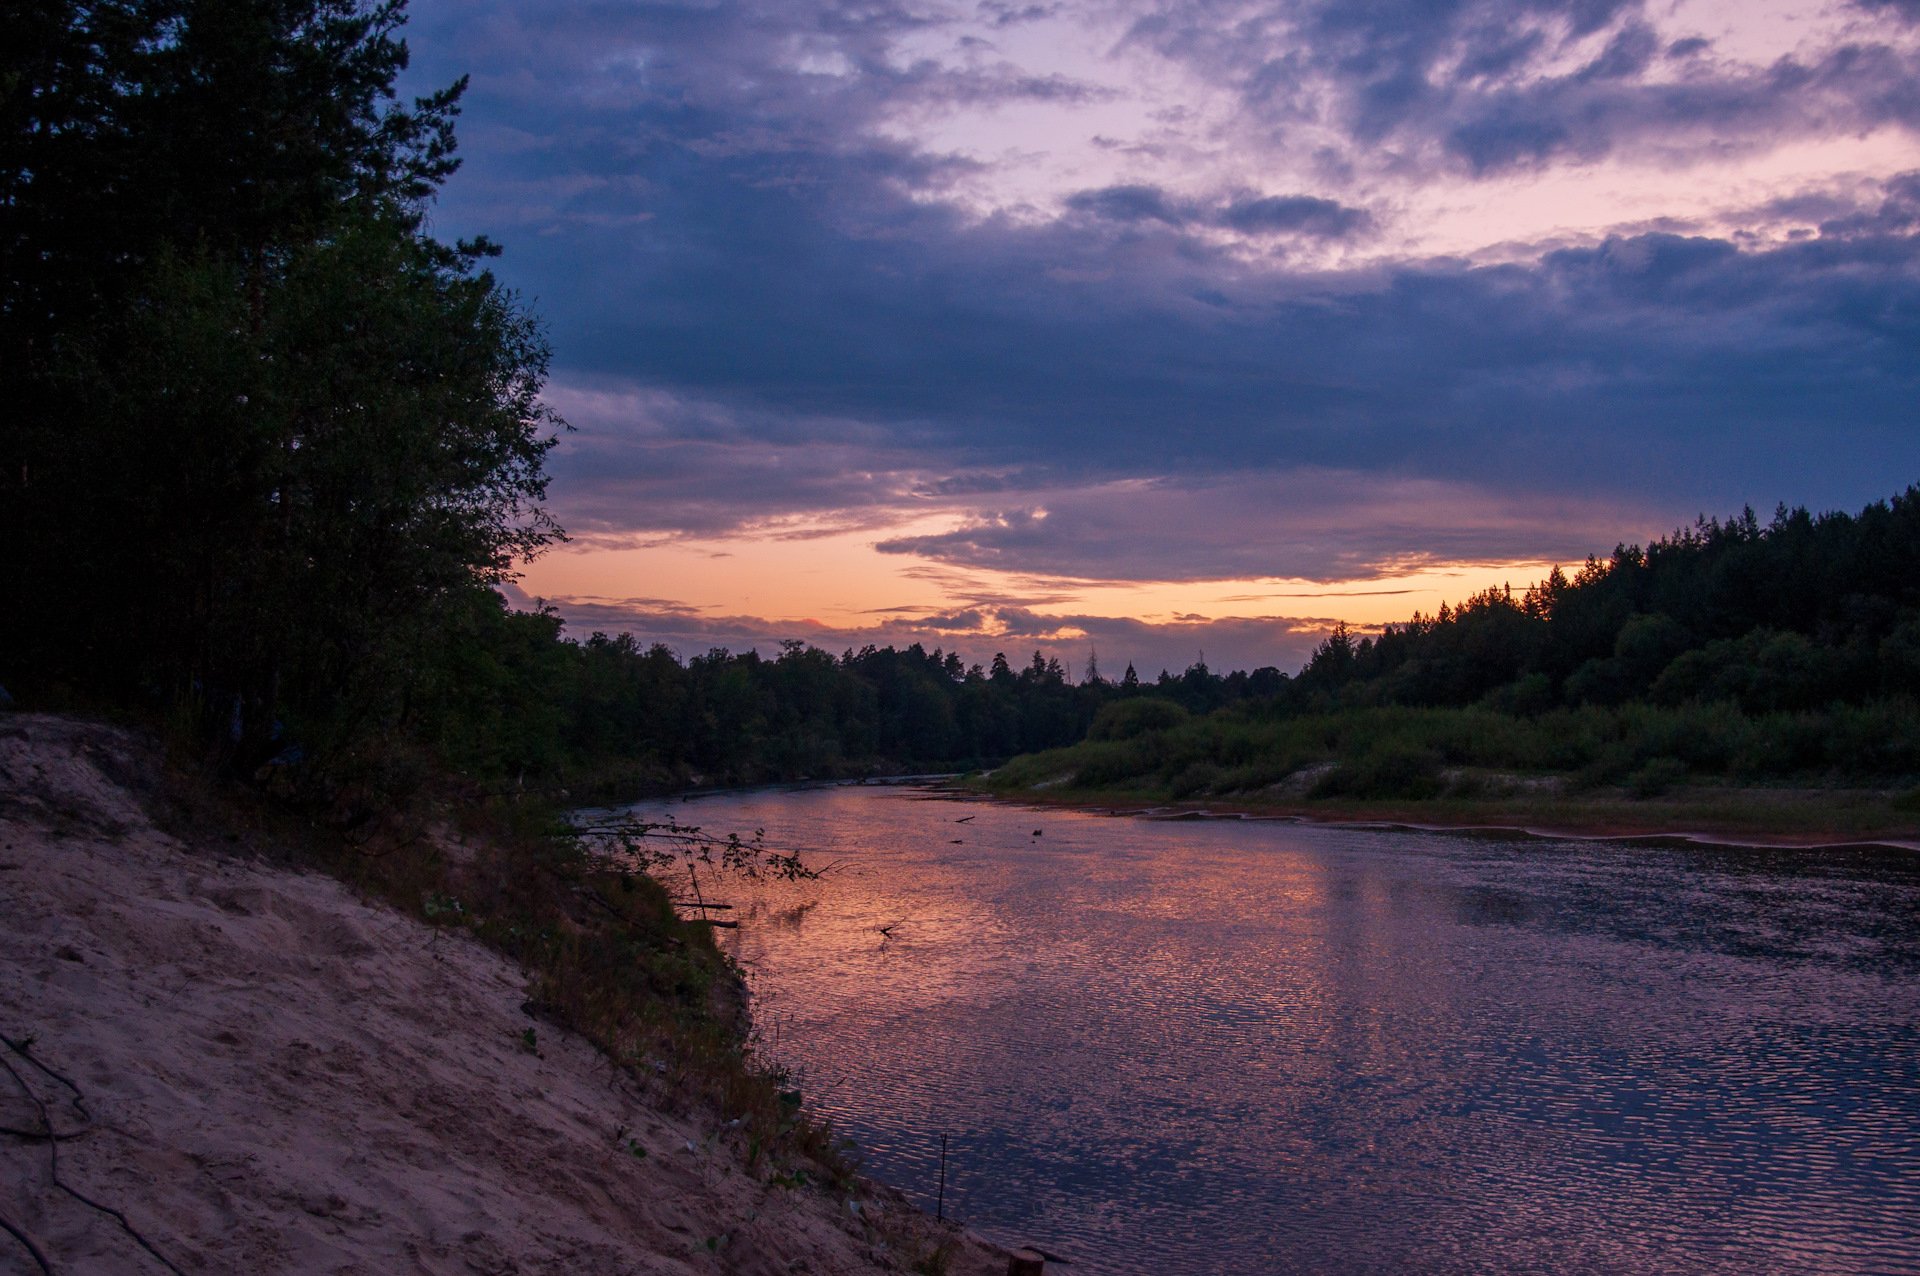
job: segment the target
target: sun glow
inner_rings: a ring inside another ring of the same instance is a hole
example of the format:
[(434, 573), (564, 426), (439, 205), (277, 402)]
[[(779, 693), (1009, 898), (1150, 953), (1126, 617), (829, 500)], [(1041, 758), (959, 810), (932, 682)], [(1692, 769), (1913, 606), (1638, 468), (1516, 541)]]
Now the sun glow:
[[(1554, 564), (1544, 561), (1424, 563), (1414, 568), (1342, 582), (1277, 577), (1145, 582), (1079, 580), (955, 566), (916, 555), (880, 553), (872, 530), (782, 540), (745, 538), (682, 539), (637, 546), (571, 546), (542, 557), (527, 571), (520, 588), (557, 605), (563, 615), (592, 617), (574, 624), (575, 630), (646, 628), (662, 616), (771, 653), (783, 637), (832, 645), (869, 636), (876, 642), (921, 640), (982, 660), (999, 644), (1025, 642), (1075, 647), (1094, 639), (1101, 621), (1183, 632), (1218, 621), (1285, 621), (1299, 634), (1322, 634), (1338, 621), (1363, 630), (1404, 621), (1417, 611), (1427, 614), (1489, 588), (1512, 587), (1516, 593), (1545, 576)], [(1107, 649), (1106, 664), (1182, 665), (1194, 657), (1143, 636), (1136, 651)], [(1294, 652), (1277, 651), (1258, 662), (1285, 665)]]

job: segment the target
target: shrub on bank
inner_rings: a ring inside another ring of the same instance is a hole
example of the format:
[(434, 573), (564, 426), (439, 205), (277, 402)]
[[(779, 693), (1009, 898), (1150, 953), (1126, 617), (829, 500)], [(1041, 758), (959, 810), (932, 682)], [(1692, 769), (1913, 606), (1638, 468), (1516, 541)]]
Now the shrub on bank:
[[(1730, 700), (1669, 705), (1586, 705), (1524, 716), (1500, 712), (1483, 704), (1461, 709), (1381, 706), (1283, 716), (1243, 711), (1210, 715), (1115, 715), (1101, 740), (1016, 759), (996, 773), (992, 787), (1008, 792), (1064, 779), (1074, 788), (1185, 798), (1253, 793), (1312, 768), (1332, 767), (1312, 787), (1313, 797), (1424, 798), (1448, 791), (1443, 772), (1471, 769), (1484, 789), (1486, 772), (1562, 777), (1573, 790), (1625, 785), (1634, 793), (1648, 796), (1696, 779), (1759, 782), (1877, 783), (1920, 775), (1920, 705), (1899, 697), (1870, 704), (1752, 714)], [(1166, 727), (1132, 730), (1151, 716)]]

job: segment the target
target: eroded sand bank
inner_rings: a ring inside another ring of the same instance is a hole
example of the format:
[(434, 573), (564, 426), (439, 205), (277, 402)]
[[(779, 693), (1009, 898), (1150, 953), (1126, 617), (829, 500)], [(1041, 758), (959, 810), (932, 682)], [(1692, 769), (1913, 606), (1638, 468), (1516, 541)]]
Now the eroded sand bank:
[[(295, 873), (161, 832), (135, 794), (146, 759), (137, 741), (115, 730), (50, 717), (0, 715), (0, 1032), (77, 1086), (85, 1100), (11, 1049), (0, 1048), (19, 1080), (0, 1070), (0, 1126), (26, 1133), (0, 1134), (0, 1215), (36, 1242), (58, 1272), (165, 1272), (117, 1221), (57, 1188), (42, 1123), (76, 1136), (58, 1143), (58, 1178), (125, 1217), (166, 1261), (191, 1273), (859, 1273), (908, 1270), (952, 1236), (874, 1185), (848, 1195), (772, 1186), (746, 1170), (718, 1115), (676, 1115), (582, 1041), (524, 1014), (521, 972), (477, 943), (362, 901), (330, 877)], [(962, 1237), (948, 1271), (997, 1274), (1006, 1258)], [(23, 1244), (0, 1232), (0, 1272), (39, 1270)]]

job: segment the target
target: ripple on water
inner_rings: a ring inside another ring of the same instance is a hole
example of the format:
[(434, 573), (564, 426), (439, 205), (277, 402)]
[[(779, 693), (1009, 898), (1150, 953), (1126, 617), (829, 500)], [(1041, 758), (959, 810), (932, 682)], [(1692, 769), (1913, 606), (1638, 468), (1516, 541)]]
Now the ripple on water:
[(1516, 841), (1249, 822), (1164, 822), (918, 800), (896, 790), (830, 789), (709, 799), (699, 813), (706, 826), (752, 828), (846, 866), (819, 883), (757, 888), (730, 943), (751, 974), (758, 1023), (774, 1055), (802, 1077), (810, 1106), (858, 1139), (870, 1169), (932, 1205), (942, 1130), (949, 1136), (948, 1209), (1002, 1240), (1036, 1240), (1092, 1272), (1216, 1273), (1558, 1269), (1614, 1271), (1841, 1272), (1920, 1270), (1920, 874), (1912, 857)]

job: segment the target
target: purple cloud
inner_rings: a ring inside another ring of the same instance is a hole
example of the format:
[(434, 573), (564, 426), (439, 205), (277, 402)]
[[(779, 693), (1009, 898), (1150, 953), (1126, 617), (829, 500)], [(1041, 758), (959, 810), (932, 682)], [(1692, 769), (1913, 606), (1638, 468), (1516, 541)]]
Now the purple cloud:
[[(1393, 205), (1339, 184), (1359, 156), (1387, 156), (1399, 180), (1510, 172), (1657, 148), (1683, 170), (1693, 148), (1833, 136), (1917, 118), (1909, 4), (1862, 8), (1851, 41), (1752, 66), (1657, 26), (1637, 0), (1413, 0), (1410, 4), (1142, 2), (1120, 56), (1146, 51), (1233, 90), (1254, 127), (1320, 130), (1326, 188), (1114, 180), (1009, 213), (972, 209), (953, 192), (1006, 159), (938, 150), (901, 125), (942, 109), (1094, 102), (1109, 88), (1031, 73), (985, 42), (944, 60), (912, 52), (959, 30), (923, 6), (802, 1), (675, 7), (418, 0), (413, 43), (422, 86), (474, 70), (463, 171), (434, 217), (443, 235), (490, 232), (509, 244), (499, 269), (551, 322), (561, 411), (581, 427), (556, 459), (555, 503), (565, 524), (605, 540), (853, 526), (932, 562), (1086, 579), (1198, 579), (1278, 572), (1328, 579), (1433, 557), (1569, 556), (1745, 502), (1857, 506), (1919, 471), (1920, 232), (1912, 175), (1752, 211), (1761, 232), (1794, 221), (1797, 240), (1684, 225), (1505, 255), (1500, 263), (1386, 259), (1305, 269), (1295, 251), (1344, 252), (1392, 224)], [(970, 513), (966, 526), (933, 538), (889, 534), (905, 510)], [(967, 29), (1059, 21), (1060, 13), (1000, 5)], [(1410, 484), (1452, 497), (1381, 503)], [(1352, 476), (1320, 493), (1313, 476)]]

